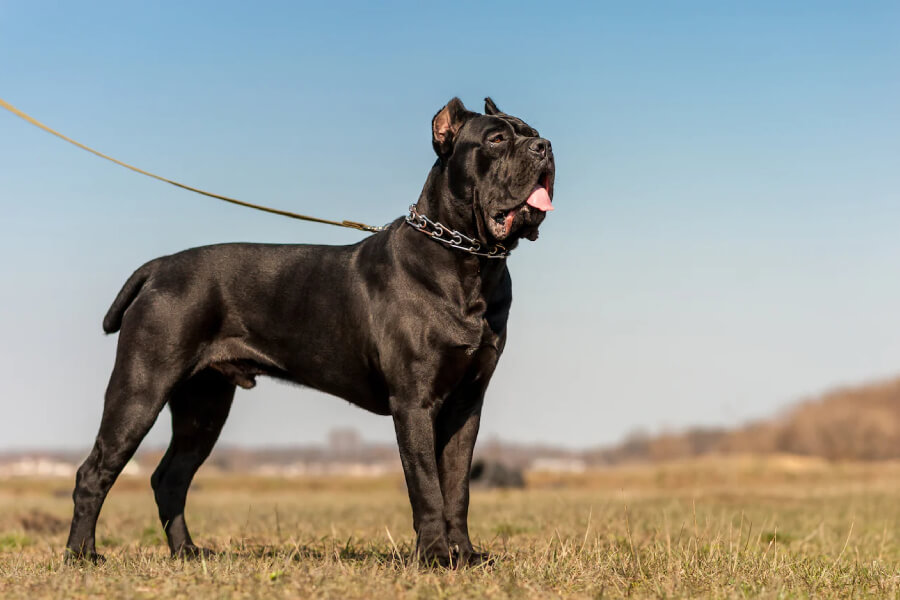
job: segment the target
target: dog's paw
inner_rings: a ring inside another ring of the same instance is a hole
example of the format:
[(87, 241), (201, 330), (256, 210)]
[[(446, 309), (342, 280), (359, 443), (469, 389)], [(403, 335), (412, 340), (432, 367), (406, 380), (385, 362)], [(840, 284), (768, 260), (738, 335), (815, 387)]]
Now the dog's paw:
[(450, 568), (453, 564), (453, 557), (448, 544), (445, 539), (438, 538), (428, 543), (423, 543), (421, 537), (417, 545), (416, 553), (419, 563), (426, 568)]
[(461, 568), (493, 565), (494, 559), (489, 553), (475, 550), (469, 543), (465, 545), (454, 545), (451, 555), (452, 566), (456, 568)]
[(106, 562), (105, 556), (94, 551), (87, 552), (66, 548), (64, 555), (64, 560), (65, 564), (76, 566), (80, 564), (91, 563), (95, 565), (101, 565)]
[(172, 558), (188, 560), (207, 559), (215, 557), (218, 553), (213, 550), (196, 546), (192, 544), (187, 544), (182, 546), (177, 550), (172, 552)]
[(444, 553), (420, 552), (418, 555), (418, 560), (421, 566), (425, 568), (440, 569), (449, 569), (455, 565), (452, 555), (448, 552)]

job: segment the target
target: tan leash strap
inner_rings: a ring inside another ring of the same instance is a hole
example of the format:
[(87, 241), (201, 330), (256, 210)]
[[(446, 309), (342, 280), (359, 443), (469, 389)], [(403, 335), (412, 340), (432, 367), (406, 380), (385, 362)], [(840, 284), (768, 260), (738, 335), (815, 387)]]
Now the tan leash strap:
[(209, 197), (242, 206), (295, 219), (344, 227), (370, 232), (377, 232), (382, 230), (383, 228), (347, 220), (339, 221), (328, 220), (255, 204), (229, 197), (209, 192), (180, 183), (141, 169), (95, 150), (75, 140), (70, 138), (42, 123), (0, 98), (0, 106), (33, 125), (90, 153), (138, 173), (189, 191)]

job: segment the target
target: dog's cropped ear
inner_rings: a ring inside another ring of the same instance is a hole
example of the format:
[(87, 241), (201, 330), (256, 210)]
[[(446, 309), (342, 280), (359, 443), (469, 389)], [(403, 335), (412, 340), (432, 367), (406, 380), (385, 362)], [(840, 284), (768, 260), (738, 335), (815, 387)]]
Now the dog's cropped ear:
[(443, 158), (450, 155), (457, 136), (464, 123), (475, 113), (468, 111), (460, 100), (454, 97), (435, 115), (432, 122), (433, 146), (439, 157)]
[(485, 97), (485, 114), (493, 116), (505, 116), (505, 114), (498, 108), (494, 102), (490, 97)]

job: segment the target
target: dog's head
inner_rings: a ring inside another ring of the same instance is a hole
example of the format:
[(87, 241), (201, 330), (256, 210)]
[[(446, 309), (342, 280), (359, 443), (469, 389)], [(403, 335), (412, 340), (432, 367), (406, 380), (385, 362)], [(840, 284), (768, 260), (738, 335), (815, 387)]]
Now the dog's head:
[(501, 112), (490, 98), (485, 99), (485, 115), (468, 111), (458, 98), (454, 98), (435, 115), (432, 123), (433, 145), (446, 176), (450, 194), (457, 201), (464, 201), (472, 207), (479, 237), (487, 241), (503, 242), (506, 246), (522, 237), (533, 240), (538, 238), (538, 228), (549, 210), (553, 210), (552, 200), (555, 175), (555, 162), (550, 142), (540, 136), (536, 130), (520, 119)]

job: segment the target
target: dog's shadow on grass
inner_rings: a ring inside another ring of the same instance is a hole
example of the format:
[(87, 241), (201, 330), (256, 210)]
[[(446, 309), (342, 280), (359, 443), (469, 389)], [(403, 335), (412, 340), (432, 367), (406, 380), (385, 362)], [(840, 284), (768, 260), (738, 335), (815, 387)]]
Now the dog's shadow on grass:
[(394, 550), (379, 548), (366, 548), (353, 546), (349, 544), (342, 546), (330, 546), (321, 544), (300, 544), (281, 546), (263, 545), (233, 549), (222, 554), (240, 557), (299, 562), (305, 561), (328, 562), (342, 562), (353, 563), (361, 565), (375, 563), (396, 568), (403, 568), (415, 562), (412, 552), (405, 548)]
[[(376, 564), (393, 569), (403, 569), (411, 567), (422, 569), (436, 568), (441, 569), (458, 567), (455, 565), (428, 565), (418, 561), (412, 548), (403, 546), (398, 548), (386, 549), (382, 547), (360, 547), (351, 545), (349, 541), (345, 546), (322, 544), (298, 544), (287, 546), (263, 545), (239, 548), (222, 553), (222, 555), (238, 558), (253, 558), (261, 560), (300, 562), (306, 561), (325, 562), (336, 562), (359, 566)], [(485, 554), (486, 558), (480, 566), (492, 566), (497, 556)]]

